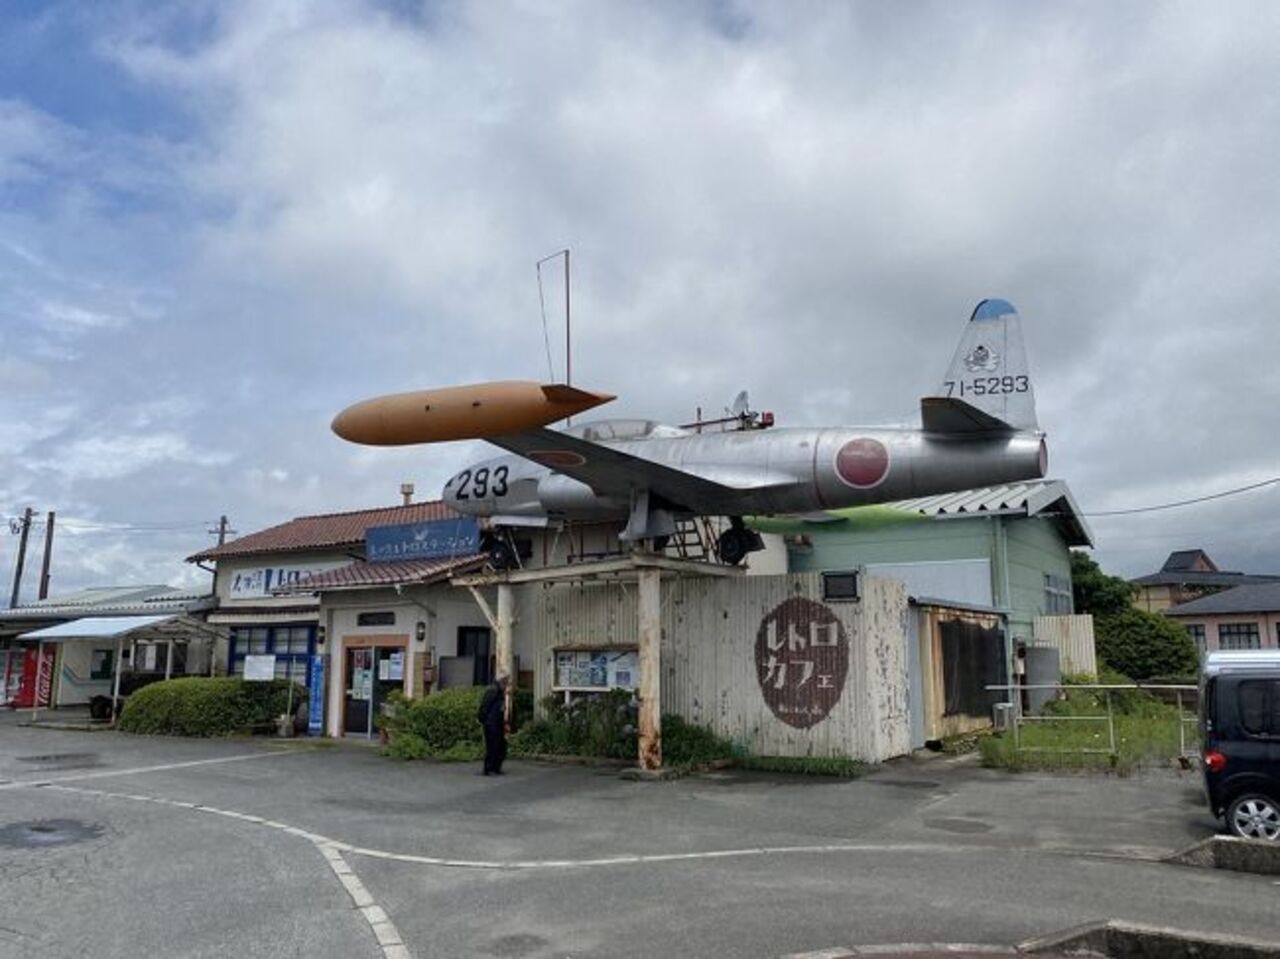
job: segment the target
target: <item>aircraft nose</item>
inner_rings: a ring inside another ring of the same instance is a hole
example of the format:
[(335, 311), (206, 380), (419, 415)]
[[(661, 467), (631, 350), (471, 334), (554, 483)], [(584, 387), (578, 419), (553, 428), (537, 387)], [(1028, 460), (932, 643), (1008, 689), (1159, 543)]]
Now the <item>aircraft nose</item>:
[(340, 412), (332, 421), (331, 430), (340, 437), (351, 442), (374, 445), (383, 443), (384, 424), (380, 409), (375, 401), (365, 401), (353, 405)]

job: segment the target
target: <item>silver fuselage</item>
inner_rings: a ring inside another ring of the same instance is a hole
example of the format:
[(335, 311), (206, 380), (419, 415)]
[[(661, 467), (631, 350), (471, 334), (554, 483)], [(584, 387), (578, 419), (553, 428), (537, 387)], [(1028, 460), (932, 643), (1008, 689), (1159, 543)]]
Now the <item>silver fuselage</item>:
[[(911, 429), (808, 428), (777, 428), (609, 441), (601, 445), (735, 490), (732, 500), (713, 510), (699, 504), (668, 502), (673, 513), (739, 515), (796, 514), (893, 501), (1044, 477), (1047, 463), (1043, 434), (1032, 431), (998, 434), (933, 434)], [(592, 521), (626, 518), (632, 504), (619, 496), (601, 496), (583, 482), (511, 453), (486, 460), (453, 477), (442, 491), (443, 500), (462, 513), (496, 518)], [(850, 450), (874, 450), (872, 458), (849, 465)], [(480, 490), (472, 479), (479, 474), (487, 479)]]

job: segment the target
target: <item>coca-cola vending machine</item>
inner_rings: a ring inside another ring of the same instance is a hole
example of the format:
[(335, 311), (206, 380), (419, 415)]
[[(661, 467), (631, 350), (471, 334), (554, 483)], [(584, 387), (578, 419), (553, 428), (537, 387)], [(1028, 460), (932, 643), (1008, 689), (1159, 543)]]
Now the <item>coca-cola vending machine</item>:
[(51, 704), (51, 697), (56, 646), (43, 647), (38, 651), (33, 649), (10, 651), (19, 653), (21, 659), (20, 666), (15, 665), (14, 671), (19, 677), (18, 688), (11, 701), (12, 705), (19, 708), (29, 708), (46, 707)]

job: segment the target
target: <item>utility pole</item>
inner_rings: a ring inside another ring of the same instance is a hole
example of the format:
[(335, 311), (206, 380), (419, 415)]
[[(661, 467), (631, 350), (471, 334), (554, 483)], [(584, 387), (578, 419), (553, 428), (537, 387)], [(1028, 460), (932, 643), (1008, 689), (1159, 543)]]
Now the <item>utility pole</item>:
[(211, 534), (216, 534), (218, 538), (217, 545), (220, 547), (224, 545), (228, 534), (235, 535), (237, 531), (229, 528), (229, 523), (228, 518), (225, 514), (220, 516), (218, 527), (216, 530), (211, 529), (207, 531)]
[(14, 609), (18, 604), (26, 550), (33, 512), (31, 508), (27, 507), (24, 512), (21, 522), (20, 538), (9, 607)]
[(51, 556), (56, 512), (50, 510), (47, 514), (44, 551), (38, 594), (38, 599), (42, 600), (48, 597), (49, 587)]

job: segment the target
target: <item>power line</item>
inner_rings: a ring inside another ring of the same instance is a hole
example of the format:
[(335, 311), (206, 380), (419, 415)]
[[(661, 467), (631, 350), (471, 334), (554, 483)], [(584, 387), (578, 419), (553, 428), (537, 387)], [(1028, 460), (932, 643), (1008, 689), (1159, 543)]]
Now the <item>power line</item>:
[(1236, 495), (1272, 485), (1280, 482), (1280, 476), (1252, 484), (1194, 498), (1152, 506), (1106, 511), (1086, 512), (1081, 515), (1088, 517), (1096, 517), (1128, 515), (1158, 511), (1192, 505)]

